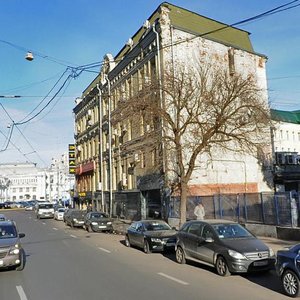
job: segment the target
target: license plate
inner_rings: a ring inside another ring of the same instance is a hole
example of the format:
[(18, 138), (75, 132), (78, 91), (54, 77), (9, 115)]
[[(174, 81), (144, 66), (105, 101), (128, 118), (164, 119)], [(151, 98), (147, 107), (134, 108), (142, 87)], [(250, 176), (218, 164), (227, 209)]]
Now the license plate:
[(268, 261), (257, 261), (252, 264), (255, 266), (264, 266), (268, 264)]
[(106, 228), (108, 226), (99, 226), (99, 228)]

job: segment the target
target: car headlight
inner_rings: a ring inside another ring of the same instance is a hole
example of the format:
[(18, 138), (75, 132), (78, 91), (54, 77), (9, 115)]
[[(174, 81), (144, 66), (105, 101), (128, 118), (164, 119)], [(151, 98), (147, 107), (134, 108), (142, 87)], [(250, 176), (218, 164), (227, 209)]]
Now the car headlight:
[(98, 223), (97, 222), (93, 222), (90, 224), (94, 225), (98, 225)]
[(113, 223), (111, 222), (107, 222), (108, 225), (111, 225)]
[(77, 218), (73, 218), (74, 223), (75, 222), (78, 222)]
[(228, 250), (228, 254), (232, 257), (236, 259), (246, 259), (246, 257), (242, 254), (233, 250)]
[(162, 240), (158, 238), (151, 238), (151, 241), (154, 242), (160, 242), (158, 243), (162, 242)]
[(13, 245), (15, 246), (11, 248), (9, 252), (10, 255), (15, 255), (20, 253), (20, 248), (19, 250), (20, 246), (17, 244), (15, 245)]
[(269, 248), (269, 256), (272, 257), (275, 255), (275, 254), (272, 248)]

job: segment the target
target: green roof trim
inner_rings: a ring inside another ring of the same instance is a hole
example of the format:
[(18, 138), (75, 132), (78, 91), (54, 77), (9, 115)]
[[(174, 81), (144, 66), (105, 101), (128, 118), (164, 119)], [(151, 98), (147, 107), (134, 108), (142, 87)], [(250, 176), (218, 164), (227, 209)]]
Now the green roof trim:
[(250, 52), (254, 52), (251, 42), (249, 38), (249, 33), (245, 31), (228, 25), (217, 21), (180, 7), (179, 7), (166, 2), (160, 4), (170, 8), (170, 18), (172, 25), (186, 30), (194, 33), (201, 36), (202, 35), (206, 38), (228, 45), (242, 49)]
[[(217, 42), (253, 53), (256, 53), (253, 48), (249, 37), (250, 33), (246, 31), (233, 27), (229, 25), (209, 18), (175, 5), (166, 2), (162, 2), (159, 6), (151, 15), (148, 19), (151, 25), (160, 17), (160, 8), (163, 6), (167, 7), (170, 11), (169, 15), (171, 23), (173, 26), (199, 36), (203, 35), (203, 37)], [(137, 44), (139, 40), (145, 32), (145, 28), (141, 27), (132, 37), (134, 44)], [(115, 59), (120, 59), (130, 50), (130, 46), (124, 45), (123, 47), (115, 57)], [(261, 53), (257, 55), (264, 56)]]
[(287, 111), (271, 109), (271, 116), (272, 120), (277, 121), (279, 121), (289, 123), (300, 124), (300, 110), (294, 111)]

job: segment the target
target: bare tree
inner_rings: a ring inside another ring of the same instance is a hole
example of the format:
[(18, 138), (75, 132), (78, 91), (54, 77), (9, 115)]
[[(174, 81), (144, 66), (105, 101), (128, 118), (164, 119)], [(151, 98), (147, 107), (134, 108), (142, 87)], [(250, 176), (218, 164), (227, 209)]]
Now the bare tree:
[(123, 112), (132, 115), (142, 112), (149, 116), (156, 116), (160, 121), (160, 130), (157, 136), (164, 146), (164, 159), (166, 179), (166, 184), (181, 198), (180, 209), (180, 225), (186, 221), (186, 208), (188, 192), (188, 185), (196, 165), (197, 158), (204, 153), (209, 155), (215, 150), (227, 152), (232, 151), (236, 153), (246, 153), (256, 157), (266, 145), (270, 143), (269, 136), (270, 120), (268, 104), (263, 92), (258, 86), (257, 79), (251, 76), (242, 76), (238, 74), (231, 75), (225, 70), (205, 66), (192, 69), (165, 73), (161, 84), (154, 82), (148, 85), (144, 85), (143, 89), (123, 103)]

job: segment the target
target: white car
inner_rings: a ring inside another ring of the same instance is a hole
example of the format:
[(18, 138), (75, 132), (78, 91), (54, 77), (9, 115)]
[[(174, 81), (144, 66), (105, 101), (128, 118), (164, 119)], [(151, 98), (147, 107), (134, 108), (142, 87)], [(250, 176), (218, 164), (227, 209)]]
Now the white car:
[(57, 220), (62, 221), (63, 219), (64, 214), (65, 210), (65, 208), (58, 208), (54, 213), (54, 219)]

